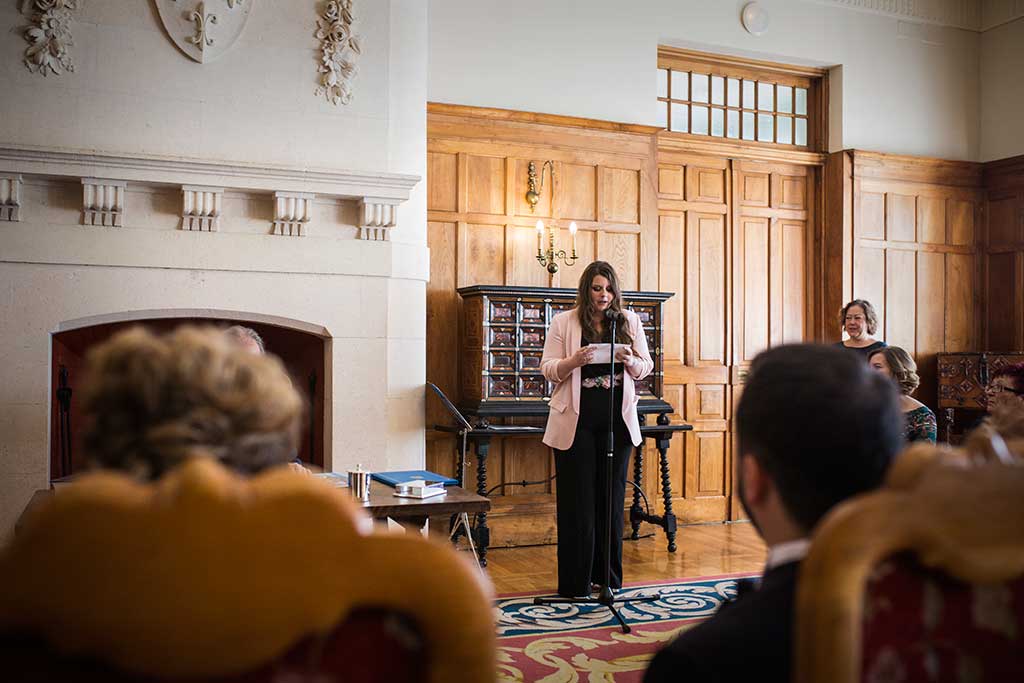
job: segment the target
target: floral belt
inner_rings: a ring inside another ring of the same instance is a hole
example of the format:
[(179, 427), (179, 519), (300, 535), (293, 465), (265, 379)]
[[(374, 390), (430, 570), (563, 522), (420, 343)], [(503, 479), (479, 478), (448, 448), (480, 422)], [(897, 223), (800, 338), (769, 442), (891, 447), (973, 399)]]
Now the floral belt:
[[(600, 376), (584, 378), (580, 381), (583, 388), (593, 388), (608, 389), (612, 386), (611, 375), (601, 375)], [(618, 387), (622, 386), (623, 380), (623, 374), (619, 373), (614, 376), (614, 386)]]

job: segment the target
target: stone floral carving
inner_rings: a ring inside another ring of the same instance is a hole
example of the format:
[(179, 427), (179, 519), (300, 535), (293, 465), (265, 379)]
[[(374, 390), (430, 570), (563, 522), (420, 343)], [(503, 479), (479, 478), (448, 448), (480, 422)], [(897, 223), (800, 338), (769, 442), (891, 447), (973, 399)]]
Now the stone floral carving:
[(360, 38), (351, 32), (354, 19), (352, 10), (353, 0), (329, 0), (317, 22), (316, 38), (321, 41), (321, 57), (318, 69), (320, 75), (320, 84), (315, 91), (317, 96), (324, 95), (328, 101), (335, 105), (350, 103), (352, 96), (352, 82), (357, 71), (356, 60), (361, 53)]
[(74, 66), (71, 55), (68, 49), (73, 43), (70, 27), (72, 19), (72, 12), (78, 9), (80, 0), (33, 0), (31, 6), (33, 11), (31, 19), (32, 24), (24, 29), (24, 37), (30, 44), (24, 54), (24, 64), (32, 72), (46, 76), (52, 73), (58, 75), (64, 72), (74, 72)]

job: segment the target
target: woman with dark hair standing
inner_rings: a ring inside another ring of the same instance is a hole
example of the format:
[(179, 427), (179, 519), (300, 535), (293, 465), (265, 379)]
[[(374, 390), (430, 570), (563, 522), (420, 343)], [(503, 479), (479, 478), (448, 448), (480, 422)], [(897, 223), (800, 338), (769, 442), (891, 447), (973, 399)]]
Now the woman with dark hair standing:
[(870, 355), (868, 361), (873, 369), (890, 378), (896, 385), (900, 393), (900, 406), (904, 416), (904, 437), (907, 442), (922, 441), (936, 442), (937, 424), (935, 415), (931, 409), (911, 396), (920, 383), (916, 364), (910, 354), (900, 347), (889, 346), (877, 350)]
[[(554, 383), (544, 443), (554, 449), (557, 479), (558, 593), (564, 597), (585, 597), (594, 585), (604, 583), (604, 539), (609, 532), (605, 518), (607, 485), (606, 474), (610, 400), (614, 402), (614, 425), (611, 549), (609, 588), (622, 587), (622, 542), (625, 483), (630, 451), (641, 442), (634, 381), (646, 376), (654, 369), (639, 316), (623, 307), (618, 277), (610, 264), (597, 260), (585, 268), (579, 283), (575, 308), (556, 315), (547, 333), (541, 366), (545, 378)], [(610, 361), (595, 364), (595, 345), (614, 343), (614, 371), (609, 375)], [(617, 321), (614, 341), (611, 336), (611, 318)]]
[(870, 302), (860, 299), (855, 299), (846, 304), (840, 311), (839, 320), (841, 328), (848, 335), (848, 339), (838, 342), (835, 346), (840, 346), (860, 354), (866, 360), (879, 349), (886, 347), (886, 343), (873, 337), (877, 330), (878, 320), (877, 314)]

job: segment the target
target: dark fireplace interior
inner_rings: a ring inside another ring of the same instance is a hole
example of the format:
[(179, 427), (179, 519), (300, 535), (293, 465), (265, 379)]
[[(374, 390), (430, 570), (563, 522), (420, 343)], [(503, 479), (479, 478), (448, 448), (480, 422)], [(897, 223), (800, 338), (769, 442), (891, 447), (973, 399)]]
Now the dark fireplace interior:
[(54, 334), (51, 359), (52, 375), (51, 398), (51, 479), (58, 479), (83, 470), (86, 460), (81, 439), (83, 428), (81, 412), (78, 406), (80, 384), (83, 380), (85, 355), (92, 346), (103, 342), (119, 331), (141, 324), (158, 333), (168, 331), (185, 324), (210, 325), (225, 328), (235, 324), (245, 325), (257, 331), (264, 340), (267, 352), (276, 355), (283, 361), (296, 388), (306, 401), (308, 410), (299, 447), (299, 456), (303, 462), (323, 467), (324, 384), (325, 370), (325, 340), (317, 334), (256, 322), (234, 319), (188, 318), (157, 318), (148, 320), (111, 323), (86, 327)]

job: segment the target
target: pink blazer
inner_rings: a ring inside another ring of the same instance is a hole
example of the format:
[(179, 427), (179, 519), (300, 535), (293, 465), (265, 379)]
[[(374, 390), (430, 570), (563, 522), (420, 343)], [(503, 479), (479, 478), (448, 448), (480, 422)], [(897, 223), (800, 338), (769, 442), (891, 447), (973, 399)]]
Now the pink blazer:
[[(550, 381), (556, 383), (549, 404), (549, 413), (543, 443), (558, 450), (567, 450), (573, 443), (578, 420), (581, 385), (581, 368), (576, 368), (565, 378), (557, 376), (557, 363), (573, 354), (581, 347), (582, 329), (578, 319), (576, 308), (556, 315), (547, 331), (541, 366), (542, 373)], [(624, 310), (629, 332), (633, 340), (632, 347), (638, 358), (631, 366), (627, 366), (623, 376), (623, 395), (622, 408), (623, 418), (635, 447), (641, 443), (640, 427), (636, 409), (639, 398), (635, 392), (634, 381), (646, 377), (654, 367), (639, 317), (632, 311)]]

